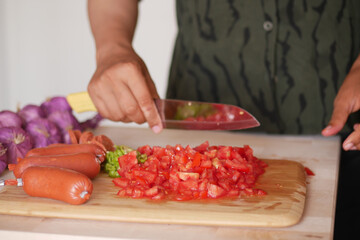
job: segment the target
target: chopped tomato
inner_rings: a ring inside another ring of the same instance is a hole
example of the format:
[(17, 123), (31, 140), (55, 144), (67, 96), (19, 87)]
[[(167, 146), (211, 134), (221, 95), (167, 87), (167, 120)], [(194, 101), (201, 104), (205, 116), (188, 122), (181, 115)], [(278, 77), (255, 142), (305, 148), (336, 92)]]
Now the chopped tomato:
[(144, 179), (147, 184), (150, 184), (154, 182), (157, 176), (158, 175), (154, 173), (146, 170), (137, 169), (132, 171), (134, 178), (139, 178)]
[(207, 151), (207, 150), (209, 146), (209, 142), (207, 141), (205, 141), (205, 142), (198, 146), (193, 149), (202, 154), (206, 151)]
[[(120, 172), (125, 172), (126, 172), (130, 170), (130, 169), (138, 164), (137, 155), (136, 151), (133, 151), (125, 155), (119, 157), (118, 162), (119, 160)], [(122, 175), (120, 173), (118, 174)]]
[(211, 198), (218, 198), (226, 194), (227, 193), (224, 189), (217, 185), (213, 184), (209, 184), (208, 187), (208, 196)]
[(150, 188), (145, 191), (145, 196), (149, 197), (153, 197), (157, 195), (159, 192), (159, 187), (157, 186), (153, 186), (155, 187)]
[(123, 188), (127, 187), (129, 183), (129, 179), (125, 178), (115, 178), (114, 180), (113, 178), (113, 183), (117, 186)]
[(195, 167), (196, 167), (200, 166), (202, 157), (202, 154), (198, 152), (196, 152), (193, 159), (192, 164), (193, 169)]
[(309, 168), (308, 167), (304, 167), (304, 169), (307, 175), (310, 176), (315, 176), (314, 172)]
[(266, 163), (265, 163), (253, 156), (253, 151), (247, 144), (243, 147), (219, 146), (210, 146), (207, 141), (193, 149), (189, 146), (184, 147), (179, 144), (172, 146), (169, 145), (164, 148), (158, 146), (152, 147), (146, 145), (138, 148), (139, 153), (147, 155), (147, 160), (143, 163), (138, 162), (136, 156), (136, 151), (131, 152), (119, 158), (119, 173), (121, 177), (113, 180), (114, 184), (120, 188), (118, 195), (122, 197), (143, 198), (148, 198), (156, 200), (167, 199), (171, 200), (184, 201), (198, 199), (229, 197), (237, 197), (241, 195), (246, 195), (250, 196), (259, 195), (267, 195), (263, 190), (253, 188), (258, 177), (265, 172)]

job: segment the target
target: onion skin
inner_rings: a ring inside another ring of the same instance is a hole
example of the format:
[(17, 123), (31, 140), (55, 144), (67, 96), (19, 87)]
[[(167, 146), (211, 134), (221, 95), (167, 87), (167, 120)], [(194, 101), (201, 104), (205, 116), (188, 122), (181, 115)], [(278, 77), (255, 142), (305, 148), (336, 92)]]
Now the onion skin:
[(103, 118), (100, 114), (96, 114), (94, 117), (89, 119), (85, 121), (80, 123), (80, 126), (83, 132), (84, 131), (94, 129), (96, 129), (101, 121), (103, 120)]
[(14, 112), (7, 110), (5, 110), (0, 112), (0, 128), (5, 127), (14, 127), (21, 128), (23, 123), (22, 119)]
[(62, 136), (63, 142), (68, 144), (72, 143), (68, 132), (70, 130), (81, 130), (80, 124), (79, 124), (78, 120), (74, 117), (72, 113), (67, 111), (56, 111), (51, 113), (48, 117), (48, 118), (51, 122), (55, 123), (58, 128), (60, 129)]
[[(72, 109), (66, 99), (66, 97), (60, 96), (56, 96), (48, 99), (40, 105), (30, 104), (26, 105), (16, 112), (13, 112), (9, 110), (0, 111), (0, 142), (7, 150), (6, 157), (6, 161), (0, 160), (8, 164), (16, 164), (18, 158), (23, 158), (27, 151), (33, 148), (45, 147), (52, 144), (61, 143), (71, 144), (73, 141), (68, 131), (75, 131), (79, 132), (97, 128), (99, 123), (103, 118), (98, 114), (91, 118), (85, 121), (80, 123), (72, 113)], [(3, 163), (1, 163), (0, 168), (1, 170), (3, 167)]]
[(40, 106), (35, 105), (31, 104), (29, 104), (25, 106), (20, 110), (18, 111), (18, 115), (20, 116), (25, 123), (27, 123), (35, 119), (41, 118), (45, 118), (46, 117), (45, 113)]
[(52, 113), (58, 111), (66, 111), (71, 112), (72, 110), (65, 97), (59, 96), (55, 97), (53, 97), (47, 100), (40, 105), (40, 106), (47, 116), (48, 116)]
[(7, 165), (7, 148), (4, 147), (3, 144), (0, 143), (0, 174), (6, 169)]
[(10, 164), (16, 164), (18, 158), (23, 158), (30, 149), (32, 149), (33, 143), (32, 145), (32, 140), (29, 134), (25, 132), (22, 128), (10, 127), (2, 127), (4, 128), (0, 128), (0, 143), (2, 143), (7, 149), (7, 163)]
[(29, 133), (33, 140), (33, 147), (38, 148), (47, 146), (54, 143), (58, 143), (62, 142), (62, 137), (61, 132), (56, 125), (56, 124), (47, 119), (43, 118), (39, 118), (31, 121), (26, 125), (26, 132)]

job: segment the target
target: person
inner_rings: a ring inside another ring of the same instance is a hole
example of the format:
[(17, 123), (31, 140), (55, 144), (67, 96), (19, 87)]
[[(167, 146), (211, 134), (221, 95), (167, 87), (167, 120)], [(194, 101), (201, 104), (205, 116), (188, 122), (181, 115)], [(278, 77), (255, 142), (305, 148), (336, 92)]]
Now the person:
[[(343, 148), (340, 171), (339, 190), (343, 196), (351, 195), (351, 177), (340, 178), (350, 170), (355, 171), (359, 158), (356, 150), (360, 150), (360, 127), (359, 123), (360, 97), (360, 14), (360, 1), (355, 0), (341, 1), (336, 0), (306, 1), (281, 0), (275, 1), (256, 1), (234, 0), (230, 1), (192, 0), (176, 0), (176, 7), (178, 30), (171, 66), (166, 98), (227, 103), (244, 107), (260, 121), (261, 126), (248, 131), (282, 134), (321, 134), (325, 136), (341, 135)], [(145, 64), (132, 47), (132, 42), (136, 26), (138, 11), (138, 0), (110, 0), (106, 1), (88, 0), (88, 10), (91, 28), (95, 40), (97, 68), (88, 86), (88, 91), (95, 105), (103, 117), (116, 121), (143, 123), (147, 121), (150, 127), (156, 134), (163, 129), (153, 99), (160, 97)], [(344, 233), (345, 219), (353, 209), (348, 208), (342, 197), (338, 197), (336, 224), (336, 235)], [(359, 223), (358, 217), (354, 217), (355, 223)]]

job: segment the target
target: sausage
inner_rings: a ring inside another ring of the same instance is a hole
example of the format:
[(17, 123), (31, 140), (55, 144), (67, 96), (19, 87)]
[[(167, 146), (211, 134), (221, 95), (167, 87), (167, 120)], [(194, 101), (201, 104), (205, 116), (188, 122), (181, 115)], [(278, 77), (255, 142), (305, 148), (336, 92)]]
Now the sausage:
[(54, 155), (71, 154), (86, 152), (94, 153), (99, 159), (102, 163), (104, 161), (106, 156), (106, 152), (103, 147), (100, 146), (100, 144), (90, 143), (88, 144), (62, 144), (50, 145), (46, 147), (32, 149), (26, 153), (25, 157), (36, 156)]
[(63, 168), (51, 167), (38, 166), (36, 167), (30, 167), (25, 170), (22, 176), (22, 183), (24, 191), (30, 196), (37, 197), (49, 198), (62, 201), (76, 205), (84, 203), (89, 200), (93, 190), (93, 185), (91, 180), (85, 175), (75, 171)]
[(70, 142), (73, 144), (77, 144), (79, 143), (79, 139), (81, 135), (81, 131), (79, 130), (70, 130), (72, 129), (68, 130), (69, 135), (70, 139)]
[(92, 142), (90, 141), (94, 138), (94, 134), (92, 132), (88, 131), (83, 131), (85, 132), (82, 132), (79, 138), (79, 143), (87, 143)]
[(17, 178), (21, 178), (24, 171), (28, 168), (34, 166), (48, 166), (59, 167), (73, 170), (81, 173), (92, 179), (100, 172), (101, 164), (97, 157), (94, 153), (83, 152), (81, 153), (70, 154), (56, 155), (32, 156), (26, 157), (22, 159), (19, 159), (17, 164), (13, 168), (9, 166), (9, 170), (13, 170), (14, 176)]
[(104, 135), (99, 135), (94, 137), (94, 140), (100, 143), (105, 147), (107, 151), (114, 151), (115, 149), (114, 144), (111, 139)]

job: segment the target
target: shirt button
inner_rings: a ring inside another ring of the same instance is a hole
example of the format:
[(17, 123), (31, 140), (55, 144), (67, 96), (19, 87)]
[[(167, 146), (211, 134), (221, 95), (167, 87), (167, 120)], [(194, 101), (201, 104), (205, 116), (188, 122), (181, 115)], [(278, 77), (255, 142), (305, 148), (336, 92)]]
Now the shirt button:
[(269, 21), (265, 21), (263, 25), (264, 30), (267, 31), (271, 31), (273, 28), (273, 23)]

